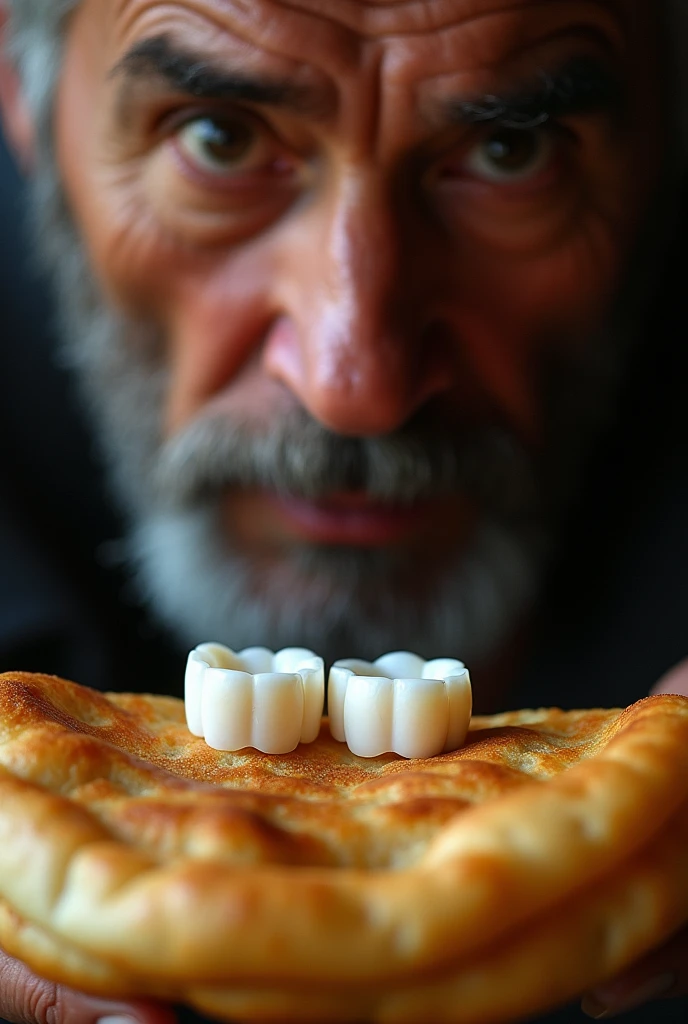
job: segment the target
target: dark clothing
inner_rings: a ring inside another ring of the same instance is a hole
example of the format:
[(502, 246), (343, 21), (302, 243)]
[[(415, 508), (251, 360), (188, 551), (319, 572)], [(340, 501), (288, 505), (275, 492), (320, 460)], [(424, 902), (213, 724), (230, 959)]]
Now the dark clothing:
[[(0, 668), (54, 672), (95, 688), (181, 693), (185, 654), (162, 629), (152, 624), (121, 568), (112, 564), (112, 544), (122, 536), (123, 526), (112, 507), (69, 372), (55, 361), (53, 314), (45, 285), (30, 267), (21, 235), (22, 207), (20, 182), (0, 144), (0, 579)], [(684, 269), (676, 255), (653, 313), (652, 330), (630, 377), (618, 430), (600, 445), (577, 518), (550, 586), (539, 628), (539, 642), (510, 706), (559, 704), (564, 706), (625, 705), (645, 695), (662, 673), (688, 654), (685, 611), (688, 606), (688, 470), (688, 406), (684, 397), (688, 374)], [(687, 1024), (688, 999), (658, 1004), (627, 1017), (629, 1024)], [(576, 1007), (546, 1018), (552, 1024), (567, 1024), (584, 1019)]]

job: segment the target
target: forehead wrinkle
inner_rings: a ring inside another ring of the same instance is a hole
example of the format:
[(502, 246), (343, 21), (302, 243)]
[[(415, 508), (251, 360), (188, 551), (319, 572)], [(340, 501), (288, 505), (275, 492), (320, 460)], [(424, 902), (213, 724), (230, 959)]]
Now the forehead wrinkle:
[(151, 0), (103, 0), (116, 19), (136, 16), (136, 12), (153, 7), (178, 7), (197, 12), (221, 27), (230, 24), (237, 29), (250, 30), (250, 38), (269, 45), (274, 36), (276, 45), (284, 33), (300, 28), (321, 38), (321, 43), (345, 45), (350, 51), (356, 40), (345, 36), (359, 36), (359, 42), (397, 36), (422, 36), (445, 30), (453, 26), (469, 26), (487, 17), (523, 13), (535, 17), (535, 8), (544, 6), (569, 12), (574, 21), (592, 17), (603, 18), (610, 28), (617, 23), (625, 0), (183, 0), (179, 3), (157, 3)]
[[(359, 47), (354, 35), (347, 30), (338, 29), (325, 19), (311, 18), (305, 35), (303, 21), (306, 16), (297, 11), (284, 11), (284, 5), (271, 3), (267, 0), (161, 0), (116, 0), (114, 7), (104, 0), (120, 47), (148, 34), (159, 34), (161, 24), (173, 35), (175, 21), (183, 26), (188, 25), (189, 17), (196, 17), (220, 38), (227, 35), (276, 57), (315, 67), (317, 62), (307, 58), (323, 52), (327, 59), (326, 73), (347, 72), (360, 63)], [(266, 16), (268, 9), (286, 13), (287, 20)], [(216, 39), (211, 50), (221, 56), (221, 43)], [(299, 24), (293, 25), (295, 17)], [(309, 40), (305, 46), (302, 39)]]
[(264, 0), (266, 6), (275, 10), (289, 10), (332, 22), (350, 30), (362, 37), (370, 39), (410, 35), (421, 36), (460, 26), (469, 27), (472, 23), (494, 16), (532, 12), (532, 8), (545, 5), (569, 10), (578, 19), (593, 15), (610, 17), (610, 21), (618, 18), (619, 0)]
[[(190, 18), (196, 16), (206, 32), (198, 37), (210, 52), (222, 58), (222, 36), (229, 36), (256, 49), (283, 61), (290, 61), (333, 82), (333, 77), (358, 75), (363, 71), (369, 82), (372, 64), (385, 79), (419, 75), (427, 86), (434, 80), (483, 72), (489, 78), (514, 56), (570, 30), (600, 28), (626, 46), (627, 34), (619, 3), (609, 0), (411, 0), (400, 4), (385, 0), (373, 5), (352, 0), (113, 0), (100, 0), (116, 22), (116, 34), (138, 38), (160, 33), (161, 21), (164, 31), (179, 37), (178, 24), (186, 37)], [(454, 14), (441, 30), (433, 24), (423, 32), (387, 34), (387, 39), (366, 36), (322, 14), (323, 5), (330, 11), (349, 13), (356, 9), (394, 12), (423, 9)], [(483, 22), (497, 18), (500, 31), (482, 31)], [(418, 81), (413, 91), (422, 90), (424, 85)]]
[(558, 42), (588, 39), (591, 29), (600, 37), (597, 44), (602, 50), (624, 52), (629, 42), (628, 34), (617, 20), (607, 28), (606, 19), (601, 32), (600, 23), (580, 22), (571, 25), (568, 20), (555, 17), (559, 5), (554, 5), (548, 0), (536, 0), (531, 4), (538, 17), (524, 18), (515, 8), (502, 17), (499, 32), (483, 31), (481, 22), (475, 20), (469, 24), (448, 27), (434, 41), (425, 40), (425, 46), (419, 44), (419, 39), (403, 38), (386, 56), (385, 69), (392, 77), (416, 78), (415, 90), (418, 95), (434, 84), (451, 84), (458, 96), (466, 88), (469, 93), (475, 92), (477, 85), (488, 89), (509, 87), (514, 74), (520, 72), (521, 79), (528, 74), (530, 55)]

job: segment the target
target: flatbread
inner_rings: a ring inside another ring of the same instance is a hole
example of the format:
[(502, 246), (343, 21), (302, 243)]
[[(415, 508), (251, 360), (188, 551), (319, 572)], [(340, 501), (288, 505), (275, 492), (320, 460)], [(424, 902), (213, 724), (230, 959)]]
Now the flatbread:
[(14, 673), (0, 677), (0, 944), (50, 979), (108, 997), (152, 996), (187, 1003), (220, 1019), (246, 1021), (504, 1024), (566, 1001), (625, 966), (673, 933), (688, 917), (688, 698), (651, 697), (626, 710), (524, 711), (474, 720), (465, 748), (427, 761), (405, 761), (393, 755), (361, 760), (323, 730), (318, 741), (285, 756), (215, 752), (186, 730), (183, 702), (170, 698), (94, 692), (56, 678)]

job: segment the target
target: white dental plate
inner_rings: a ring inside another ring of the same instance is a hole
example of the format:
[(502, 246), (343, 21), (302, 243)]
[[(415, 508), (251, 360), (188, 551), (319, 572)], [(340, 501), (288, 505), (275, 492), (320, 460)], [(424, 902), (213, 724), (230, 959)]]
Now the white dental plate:
[(210, 643), (201, 645), (190, 653), (187, 663), (185, 682), (185, 701), (187, 724), (192, 734), (205, 740), (210, 747), (223, 751), (236, 751), (251, 747), (267, 754), (291, 753), (300, 743), (312, 743), (319, 734), (324, 705), (324, 662), (311, 651), (299, 648), (289, 648), (276, 653), (265, 648), (250, 648), (237, 653), (220, 644)]
[(469, 673), (462, 661), (439, 659), (427, 662), (410, 652), (397, 652), (386, 655), (371, 663), (355, 660), (338, 661), (332, 668), (329, 676), (328, 707), (331, 734), (337, 741), (346, 742), (352, 752), (360, 757), (371, 758), (387, 753), (395, 753), (405, 758), (428, 758), (458, 750), (465, 741), (472, 715), (472, 690)]

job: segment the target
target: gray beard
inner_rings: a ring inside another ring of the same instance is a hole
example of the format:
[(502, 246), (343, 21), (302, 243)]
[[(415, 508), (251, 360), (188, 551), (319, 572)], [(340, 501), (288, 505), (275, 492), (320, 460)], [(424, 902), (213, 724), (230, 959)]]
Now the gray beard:
[[(299, 410), (266, 424), (203, 415), (171, 440), (163, 439), (161, 423), (168, 382), (163, 339), (153, 325), (126, 320), (104, 302), (63, 194), (49, 149), (37, 161), (34, 210), (41, 251), (56, 286), (66, 356), (76, 373), (100, 436), (115, 495), (130, 518), (126, 552), (141, 594), (153, 611), (187, 647), (213, 639), (237, 649), (251, 645), (312, 647), (328, 660), (352, 656), (372, 658), (393, 649), (412, 649), (427, 657), (461, 657), (476, 667), (494, 655), (532, 608), (572, 496), (578, 490), (586, 454), (611, 408), (622, 341), (611, 331), (585, 345), (554, 345), (556, 352), (587, 352), (586, 357), (561, 356), (543, 372), (542, 400), (547, 420), (545, 449), (537, 454), (526, 449), (505, 427), (457, 428), (455, 437), (425, 413), (392, 437), (352, 440), (331, 434)], [(398, 552), (296, 546), (269, 564), (242, 552), (220, 521), (220, 505), (229, 488), (257, 486), (309, 498), (354, 487), (380, 499), (401, 503), (444, 494), (464, 493), (479, 505), (481, 522), (469, 545), (430, 573)]]

